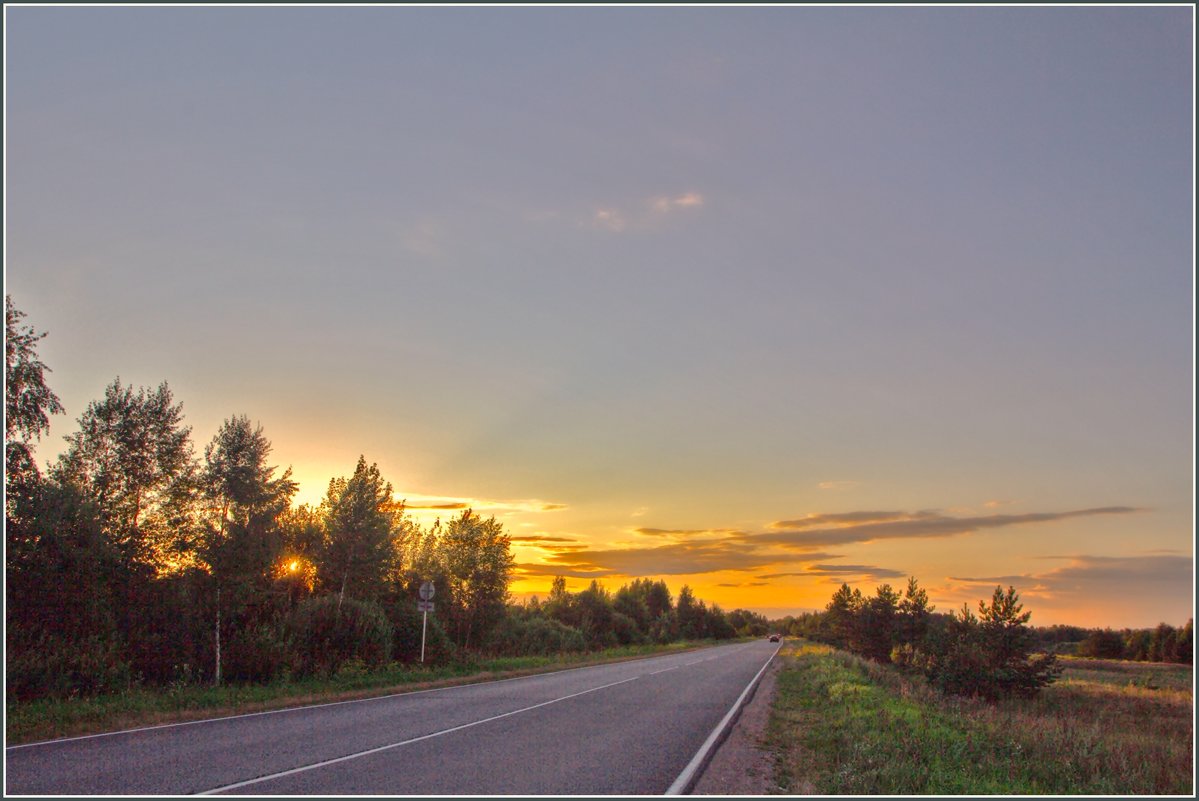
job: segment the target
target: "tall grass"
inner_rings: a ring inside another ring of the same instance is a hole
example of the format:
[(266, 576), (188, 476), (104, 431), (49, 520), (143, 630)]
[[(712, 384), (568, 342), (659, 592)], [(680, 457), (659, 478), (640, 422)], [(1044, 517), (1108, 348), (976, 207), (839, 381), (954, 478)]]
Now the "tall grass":
[(993, 705), (973, 699), (947, 698), (928, 688), (922, 679), (821, 646), (801, 643), (787, 655), (787, 667), (781, 674), (768, 736), (776, 751), (776, 782), (783, 793), (807, 790), (830, 794), (1192, 794), (1193, 704), (1190, 667), (1069, 660), (1062, 678), (1032, 699), (1009, 699)]

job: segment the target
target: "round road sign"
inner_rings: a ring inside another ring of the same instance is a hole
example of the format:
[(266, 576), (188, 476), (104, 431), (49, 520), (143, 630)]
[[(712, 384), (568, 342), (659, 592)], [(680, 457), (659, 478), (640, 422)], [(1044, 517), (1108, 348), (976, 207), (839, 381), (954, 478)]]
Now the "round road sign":
[(434, 597), (435, 591), (434, 584), (429, 581), (425, 581), (422, 585), (419, 591), (420, 596), (422, 600), (429, 601)]

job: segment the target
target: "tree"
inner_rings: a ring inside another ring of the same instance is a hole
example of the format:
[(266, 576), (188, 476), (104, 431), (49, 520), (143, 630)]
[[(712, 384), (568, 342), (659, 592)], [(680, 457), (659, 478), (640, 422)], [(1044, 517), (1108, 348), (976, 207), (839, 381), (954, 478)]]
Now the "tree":
[(1080, 656), (1108, 659), (1121, 659), (1124, 655), (1124, 638), (1117, 632), (1107, 629), (1092, 631), (1079, 646), (1077, 653)]
[(338, 593), (339, 604), (348, 596), (373, 602), (382, 594), (386, 579), (397, 572), (399, 549), (394, 537), (398, 520), (403, 515), (403, 506), (392, 501), (392, 485), (383, 479), (376, 464), (368, 466), (361, 455), (351, 478), (336, 478), (330, 481), (326, 496), (321, 506), (325, 536), (318, 564), (318, 576), (325, 587)]
[(1061, 668), (1053, 654), (1030, 654), (1032, 634), (1026, 625), (1032, 614), (1024, 611), (1014, 587), (1005, 591), (997, 585), (990, 604), (980, 600), (978, 618), (964, 605), (959, 616), (950, 618), (945, 631), (931, 641), (924, 662), (930, 681), (946, 692), (962, 695), (977, 695), (991, 700), (1008, 695), (1031, 695), (1060, 676)]
[(856, 590), (852, 591), (846, 582), (832, 595), (821, 621), (822, 638), (830, 643), (839, 647), (849, 647), (852, 640), (855, 626), (855, 616), (861, 604), (861, 594)]
[(183, 425), (182, 404), (176, 405), (166, 382), (153, 391), (122, 386), (119, 378), (106, 388), (104, 400), (91, 403), (79, 420), (79, 431), (66, 437), (69, 446), (54, 468), (54, 478), (77, 487), (96, 506), (103, 531), (121, 552), (128, 565), (155, 573), (181, 569), (189, 564), (194, 546), (195, 523), (194, 519), (195, 465), (188, 427)]
[(49, 415), (64, 413), (63, 408), (57, 396), (46, 384), (44, 374), (51, 371), (38, 357), (36, 344), (46, 336), (46, 332), (38, 333), (30, 326), (20, 324), (26, 315), (14, 306), (11, 296), (6, 296), (6, 374), (5, 381), (6, 403), (5, 414), (6, 518), (13, 519), (17, 497), (30, 491), (40, 475), (32, 455), (32, 445), (49, 427)]
[(899, 642), (914, 646), (923, 640), (927, 632), (930, 617), (935, 607), (929, 604), (927, 592), (919, 586), (916, 579), (913, 575), (909, 580), (902, 600), (899, 604)]
[(890, 662), (891, 650), (896, 643), (897, 621), (899, 611), (900, 595), (888, 584), (883, 584), (876, 588), (875, 596), (857, 604), (854, 634), (851, 640), (851, 649), (861, 655), (878, 662)]
[[(219, 685), (221, 677), (222, 610), (227, 606), (235, 615), (256, 602), (261, 603), (271, 583), (274, 564), (281, 553), (283, 542), (278, 518), (287, 510), (297, 488), (289, 468), (278, 478), (274, 477), (275, 467), (266, 464), (271, 447), (260, 426), (252, 427), (247, 416), (234, 416), (225, 421), (205, 451), (205, 464), (200, 480), (206, 508), (201, 554), (215, 583), (214, 680)], [(226, 615), (226, 625), (235, 622)], [(242, 628), (251, 621), (242, 620)]]
[(474, 642), (483, 642), (489, 631), (504, 615), (514, 561), (509, 537), (494, 517), (484, 520), (468, 509), (444, 527), (437, 542), (449, 589), (448, 609), (453, 638), (460, 646), (469, 647)]

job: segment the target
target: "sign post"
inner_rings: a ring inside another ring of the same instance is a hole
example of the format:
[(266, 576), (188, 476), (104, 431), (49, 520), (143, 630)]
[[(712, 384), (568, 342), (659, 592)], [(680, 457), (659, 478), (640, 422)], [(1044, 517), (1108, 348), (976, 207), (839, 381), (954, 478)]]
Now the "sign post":
[(428, 612), (432, 610), (433, 604), (431, 600), (435, 593), (434, 584), (430, 581), (425, 581), (420, 588), (419, 593), (421, 599), (418, 603), (418, 610), (423, 612), (422, 627), (422, 637), (420, 662), (424, 663), (426, 636), (427, 620)]

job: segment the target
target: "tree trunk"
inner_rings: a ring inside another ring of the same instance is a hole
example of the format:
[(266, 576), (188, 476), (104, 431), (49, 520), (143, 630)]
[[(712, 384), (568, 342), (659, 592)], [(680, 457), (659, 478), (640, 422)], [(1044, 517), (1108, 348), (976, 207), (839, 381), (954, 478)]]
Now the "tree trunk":
[(216, 596), (217, 603), (216, 608), (215, 639), (215, 658), (214, 685), (219, 686), (221, 682), (221, 638), (220, 634), (221, 622), (220, 595), (222, 594), (218, 585)]

